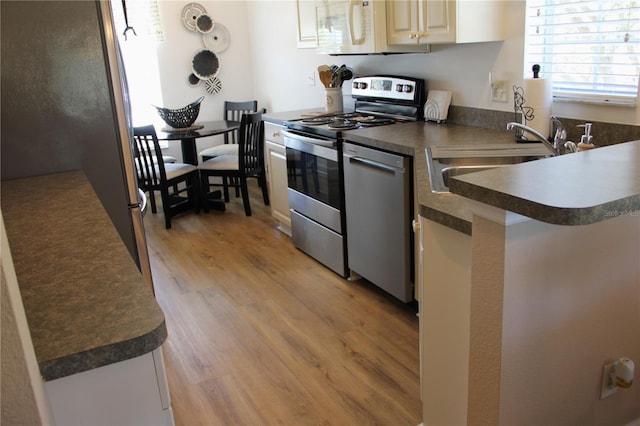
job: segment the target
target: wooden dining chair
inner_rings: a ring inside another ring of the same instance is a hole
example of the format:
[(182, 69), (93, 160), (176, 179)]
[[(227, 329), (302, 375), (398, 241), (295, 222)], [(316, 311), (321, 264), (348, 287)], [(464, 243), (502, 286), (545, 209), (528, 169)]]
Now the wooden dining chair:
[(210, 187), (209, 178), (215, 176), (230, 179), (237, 179), (238, 186), (242, 195), (243, 203), (246, 216), (251, 216), (251, 212), (247, 182), (247, 178), (256, 178), (261, 188), (265, 205), (269, 206), (269, 200), (266, 181), (264, 162), (264, 124), (262, 120), (262, 111), (252, 113), (246, 113), (242, 115), (237, 141), (238, 149), (238, 155), (220, 155), (203, 162), (198, 166), (201, 182), (202, 201), (205, 211), (208, 211), (207, 200), (210, 194)]
[[(237, 143), (238, 135), (238, 130), (224, 134), (224, 143), (203, 150), (199, 154), (203, 162), (214, 157), (221, 155), (238, 155), (238, 149)], [(239, 102), (225, 101), (224, 106), (224, 120), (239, 122), (243, 114), (247, 113), (258, 112), (257, 100), (251, 101)]]
[(172, 218), (181, 213), (191, 210), (199, 211), (199, 185), (198, 172), (195, 165), (175, 162), (171, 163), (165, 163), (155, 130), (152, 125), (134, 127), (134, 160), (139, 188), (150, 194), (151, 211), (157, 213), (154, 191), (160, 191), (166, 229), (170, 229)]
[[(238, 130), (224, 134), (224, 143), (203, 150), (199, 154), (203, 162), (215, 157), (222, 155), (238, 155), (238, 147), (237, 143), (238, 137)], [(223, 120), (239, 122), (244, 113), (258, 112), (257, 100), (251, 101), (243, 101), (239, 102), (229, 101), (225, 101), (224, 105)], [(224, 189), (224, 197), (225, 203), (229, 201), (228, 183), (227, 178), (223, 178), (222, 185)], [(236, 187), (235, 194), (237, 198), (240, 194), (238, 181), (232, 180), (232, 186)]]

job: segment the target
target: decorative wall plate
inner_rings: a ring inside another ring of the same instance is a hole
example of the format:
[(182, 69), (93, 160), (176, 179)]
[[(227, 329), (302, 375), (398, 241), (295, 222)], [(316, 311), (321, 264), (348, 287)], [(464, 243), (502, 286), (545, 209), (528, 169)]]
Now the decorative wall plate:
[(216, 76), (220, 67), (220, 62), (216, 53), (208, 49), (202, 49), (195, 54), (192, 61), (192, 70), (195, 75), (202, 80), (206, 80)]
[(188, 77), (188, 81), (191, 86), (197, 86), (199, 85), (201, 81), (195, 74), (191, 73)]
[(222, 88), (221, 81), (216, 77), (215, 77), (205, 80), (205, 89), (207, 93), (212, 94), (216, 94), (220, 92)]
[(181, 19), (184, 25), (187, 29), (191, 31), (198, 32), (197, 23), (198, 18), (202, 15), (206, 15), (206, 9), (201, 5), (197, 3), (188, 3), (183, 9), (181, 15)]
[(205, 14), (201, 14), (196, 21), (196, 27), (199, 33), (208, 34), (215, 28), (215, 23), (213, 19), (209, 15)]
[(227, 49), (230, 43), (230, 35), (228, 29), (223, 25), (219, 23), (216, 23), (215, 26), (211, 32), (202, 36), (203, 42), (206, 47), (216, 53), (220, 53)]

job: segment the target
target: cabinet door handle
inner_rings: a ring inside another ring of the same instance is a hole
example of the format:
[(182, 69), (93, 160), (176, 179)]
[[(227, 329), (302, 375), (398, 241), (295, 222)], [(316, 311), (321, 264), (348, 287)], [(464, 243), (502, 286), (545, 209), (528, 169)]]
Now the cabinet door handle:
[(273, 132), (272, 136), (275, 137), (279, 137), (280, 135), (280, 133), (278, 132)]

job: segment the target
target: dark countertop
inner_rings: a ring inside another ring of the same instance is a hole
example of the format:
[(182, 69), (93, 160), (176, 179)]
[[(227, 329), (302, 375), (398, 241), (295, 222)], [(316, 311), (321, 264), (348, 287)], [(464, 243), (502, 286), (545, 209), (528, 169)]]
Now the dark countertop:
[(549, 223), (563, 225), (582, 225), (602, 221), (615, 216), (640, 210), (640, 141), (617, 144), (588, 151), (539, 160), (462, 176), (452, 180), (450, 195), (431, 193), (424, 149), (428, 146), (441, 145), (514, 144), (512, 132), (485, 129), (458, 125), (415, 122), (394, 126), (385, 126), (349, 131), (344, 139), (389, 151), (413, 156), (420, 215), (470, 235), (471, 231), (471, 215), (465, 197)]
[(121, 239), (84, 174), (78, 171), (74, 171), (1, 182), (2, 212), (31, 336), (42, 376), (47, 381), (143, 355), (159, 347), (167, 337), (164, 315)]
[(451, 193), (443, 194), (431, 193), (425, 154), (425, 148), (429, 146), (450, 145), (514, 144), (513, 133), (444, 123), (439, 124), (420, 121), (391, 126), (383, 126), (349, 131), (346, 138), (354, 142), (381, 149), (413, 157), (417, 199), (420, 215), (434, 221), (464, 233), (470, 235), (472, 215), (464, 198)]
[[(514, 134), (510, 132), (446, 123), (438, 123), (420, 121), (391, 126), (384, 126), (345, 131), (345, 139), (363, 145), (413, 157), (419, 215), (470, 235), (472, 215), (465, 197), (553, 224), (570, 225), (581, 225), (600, 221), (628, 212), (640, 210), (640, 141), (618, 144), (583, 152), (514, 165), (458, 177), (452, 180), (451, 193), (437, 194), (431, 193), (424, 149), (429, 146), (459, 145), (514, 144)], [(265, 120), (281, 124), (286, 120), (300, 117), (303, 113), (322, 112), (322, 107), (308, 110), (291, 111), (274, 114), (265, 114)]]
[(306, 109), (290, 111), (282, 112), (271, 113), (267, 113), (263, 114), (263, 120), (275, 124), (282, 125), (284, 121), (301, 118), (303, 114), (311, 114), (316, 115), (325, 113), (324, 107), (318, 107), (316, 108)]
[(450, 190), (459, 195), (548, 223), (560, 225), (584, 225), (635, 212), (640, 211), (640, 140), (541, 160), (519, 164), (515, 167), (507, 167), (499, 171), (495, 169), (478, 174), (463, 176), (451, 181)]

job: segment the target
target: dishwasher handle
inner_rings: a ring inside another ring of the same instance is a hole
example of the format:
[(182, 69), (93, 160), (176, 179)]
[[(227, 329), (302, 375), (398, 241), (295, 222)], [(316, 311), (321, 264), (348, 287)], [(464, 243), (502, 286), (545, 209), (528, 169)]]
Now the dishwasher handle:
[(387, 172), (393, 174), (399, 173), (403, 173), (405, 169), (395, 167), (365, 158), (357, 156), (349, 156), (349, 163), (359, 163), (366, 166)]

